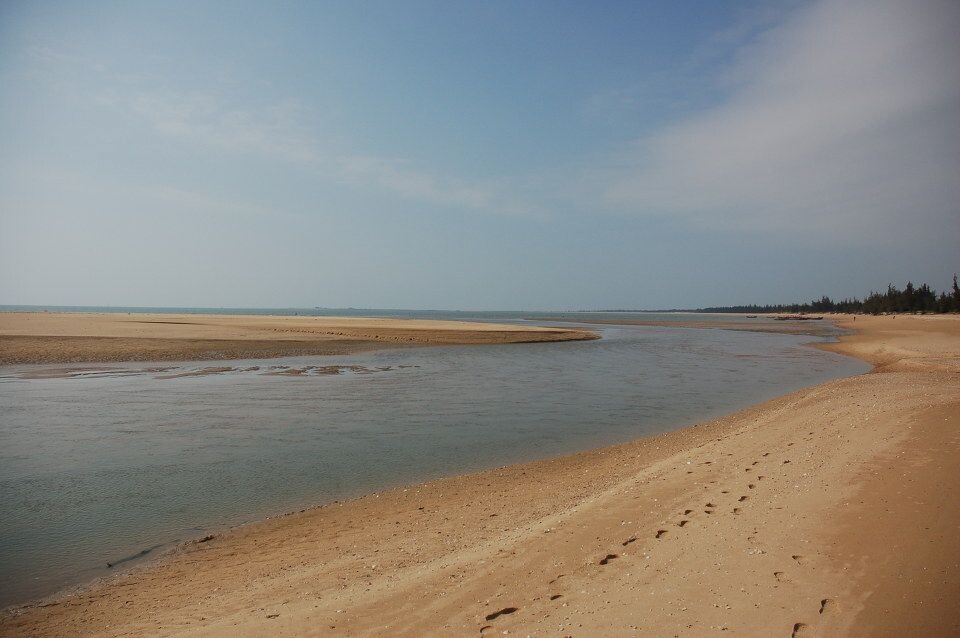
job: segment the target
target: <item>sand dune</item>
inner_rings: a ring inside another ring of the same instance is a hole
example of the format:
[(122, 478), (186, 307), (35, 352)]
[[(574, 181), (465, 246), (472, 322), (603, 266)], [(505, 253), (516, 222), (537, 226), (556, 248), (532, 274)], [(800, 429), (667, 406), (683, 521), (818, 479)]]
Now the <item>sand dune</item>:
[(439, 344), (491, 344), (578, 340), (597, 338), (591, 331), (475, 322), (337, 317), (165, 314), (61, 313), (0, 313), (0, 365), (6, 364), (239, 359), (284, 356), (340, 354), (392, 347)]
[(803, 636), (946, 636), (960, 633), (960, 543), (960, 376), (945, 370), (956, 364), (957, 318), (857, 318), (857, 334), (836, 347), (878, 363), (878, 372), (822, 384), (717, 420), (653, 438), (548, 461), (519, 465), (397, 489), (269, 520), (183, 547), (178, 553), (79, 593), (15, 611), (0, 622), (0, 635), (73, 636), (329, 636), (524, 635), (539, 636)]

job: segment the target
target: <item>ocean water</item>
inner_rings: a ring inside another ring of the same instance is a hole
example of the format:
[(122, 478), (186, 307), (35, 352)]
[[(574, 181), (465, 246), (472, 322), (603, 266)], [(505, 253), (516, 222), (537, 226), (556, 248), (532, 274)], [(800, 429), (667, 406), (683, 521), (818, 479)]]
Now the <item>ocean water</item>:
[[(144, 364), (69, 366), (66, 378), (30, 378), (41, 366), (0, 367), (0, 571), (0, 606), (17, 603), (99, 577), (194, 537), (259, 518), (406, 483), (582, 450), (667, 431), (830, 379), (867, 371), (862, 362), (804, 346), (813, 337), (714, 330), (629, 326), (589, 326), (602, 334), (602, 340), (582, 342), (398, 349), (353, 355), (210, 363)], [(516, 321), (529, 313), (489, 313), (469, 318)], [(207, 366), (230, 366), (226, 372), (199, 375)]]

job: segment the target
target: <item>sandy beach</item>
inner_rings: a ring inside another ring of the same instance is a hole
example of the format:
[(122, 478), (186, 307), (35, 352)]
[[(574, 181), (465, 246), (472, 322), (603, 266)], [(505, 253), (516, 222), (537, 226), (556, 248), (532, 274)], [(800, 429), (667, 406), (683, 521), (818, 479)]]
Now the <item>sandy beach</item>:
[(521, 343), (577, 340), (597, 338), (591, 331), (530, 326), (472, 322), (339, 317), (171, 314), (0, 312), (0, 365), (18, 364), (143, 361), (219, 360), (341, 354), (393, 347), (432, 345)]
[[(874, 372), (812, 387), (721, 418), (656, 437), (551, 460), (518, 465), (391, 490), (275, 518), (190, 543), (167, 556), (90, 587), (8, 612), (0, 621), (1, 636), (491, 636), (829, 636), (943, 636), (960, 634), (960, 373), (960, 320), (956, 317), (839, 317), (832, 320), (854, 333), (824, 347), (870, 361)], [(353, 323), (348, 330), (295, 317), (287, 325), (291, 339), (344, 332), (359, 340), (411, 337), (414, 327)], [(141, 339), (176, 334), (181, 328), (118, 324), (109, 333), (69, 334), (67, 338)], [(53, 351), (59, 333), (5, 323), (0, 335), (37, 337)], [(552, 338), (556, 333), (510, 329), (501, 339)], [(229, 338), (263, 333), (238, 319)], [(188, 338), (204, 339), (216, 329), (200, 321)], [(466, 338), (435, 328), (438, 338)]]

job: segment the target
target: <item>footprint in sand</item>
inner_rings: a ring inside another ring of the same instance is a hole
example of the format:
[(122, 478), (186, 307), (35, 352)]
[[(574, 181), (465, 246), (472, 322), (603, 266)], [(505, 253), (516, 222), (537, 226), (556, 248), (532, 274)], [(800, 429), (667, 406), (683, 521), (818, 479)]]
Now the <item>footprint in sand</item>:
[(779, 571), (775, 571), (773, 575), (777, 581), (782, 583), (785, 582), (789, 582), (789, 580), (784, 573), (784, 572)]
[(740, 497), (739, 497), (738, 501), (741, 502), (747, 500), (748, 496), (744, 495)]
[(615, 559), (619, 556), (615, 554), (609, 554), (599, 561), (600, 566), (601, 565), (607, 565), (610, 561)]
[(755, 488), (755, 484), (748, 484), (748, 489), (753, 489)]
[(665, 534), (667, 533), (667, 530), (663, 530), (661, 529), (656, 532), (655, 538), (659, 539), (660, 538)]
[(741, 508), (737, 507), (732, 510), (734, 514), (738, 514), (741, 512)]
[(837, 604), (832, 599), (826, 598), (821, 601), (821, 605), (819, 613), (823, 618), (828, 618), (833, 615), (836, 611)]
[(799, 622), (794, 624), (792, 633), (791, 634), (791, 638), (805, 638), (811, 635), (806, 624), (801, 622)]
[(637, 537), (633, 536), (635, 537), (631, 537), (626, 540), (622, 542), (622, 546), (626, 546), (636, 541)]
[(791, 558), (798, 563), (798, 565), (802, 566), (805, 564), (805, 560), (803, 556), (801, 555), (792, 555)]
[(515, 607), (507, 607), (487, 615), (484, 620), (491, 621), (503, 615), (507, 615), (515, 613), (519, 609)]
[(549, 600), (554, 601), (562, 597), (563, 596), (559, 594), (555, 594), (550, 596)]
[(694, 511), (690, 509), (688, 509), (684, 511), (684, 515), (688, 515), (692, 513)]

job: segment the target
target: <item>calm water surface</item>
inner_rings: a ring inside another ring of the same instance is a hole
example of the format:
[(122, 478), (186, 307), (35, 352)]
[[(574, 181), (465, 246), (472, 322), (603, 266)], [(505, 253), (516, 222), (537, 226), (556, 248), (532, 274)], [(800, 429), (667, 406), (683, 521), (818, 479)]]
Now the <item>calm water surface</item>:
[[(496, 346), (415, 348), (337, 357), (313, 357), (225, 364), (261, 369), (165, 379), (159, 377), (225, 363), (176, 364), (177, 371), (138, 373), (143, 364), (116, 364), (109, 371), (71, 378), (25, 379), (20, 375), (37, 367), (0, 368), (0, 607), (110, 573), (105, 566), (150, 550), (151, 556), (184, 539), (254, 519), (404, 483), (576, 451), (673, 429), (822, 381), (867, 370), (862, 362), (800, 346), (812, 337), (673, 328), (592, 326), (604, 335), (600, 341)], [(298, 366), (361, 366), (335, 375), (265, 375), (271, 365)]]

